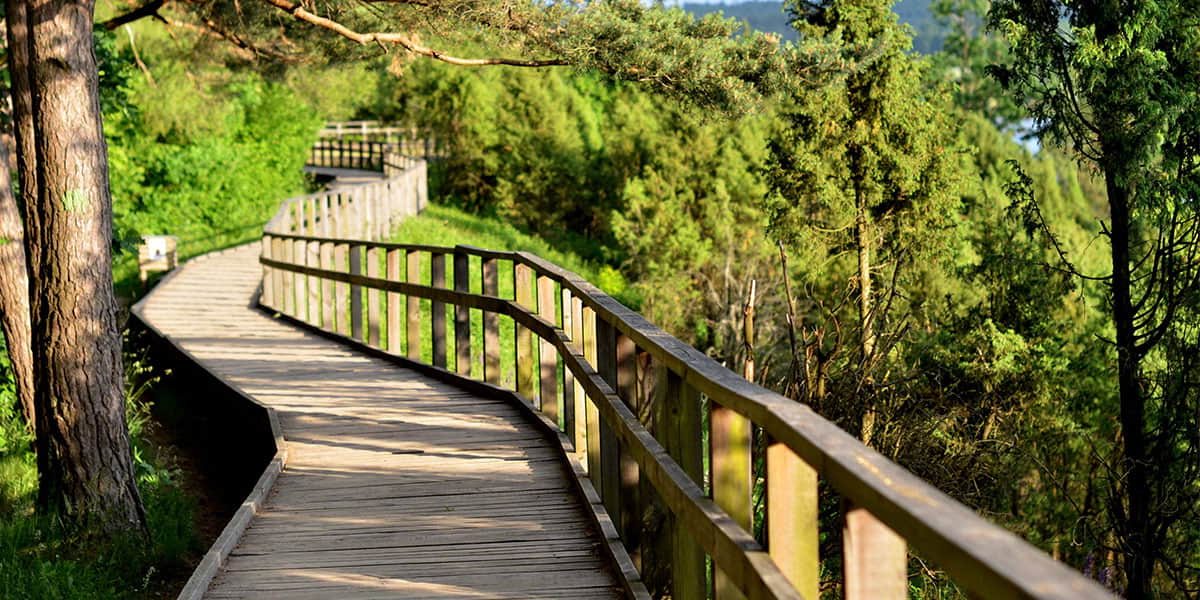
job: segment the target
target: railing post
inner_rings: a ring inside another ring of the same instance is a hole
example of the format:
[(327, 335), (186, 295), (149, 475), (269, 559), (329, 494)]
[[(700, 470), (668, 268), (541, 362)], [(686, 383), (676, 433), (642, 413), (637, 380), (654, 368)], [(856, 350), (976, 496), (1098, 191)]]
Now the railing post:
[[(350, 313), (351, 337), (356, 340), (363, 340), (363, 315), (362, 286), (355, 284), (350, 285)], [(362, 275), (362, 246), (355, 244), (349, 247), (349, 275)]]
[[(620, 455), (617, 437), (607, 422), (599, 420), (599, 447), (600, 453), (599, 478), (601, 482), (601, 497), (608, 513), (620, 527), (621, 512), (620, 507), (621, 496), (620, 463)], [(614, 327), (604, 320), (598, 320), (596, 327), (596, 353), (598, 374), (614, 389), (618, 388), (617, 373), (617, 333)]]
[[(619, 520), (623, 542), (635, 566), (642, 572), (644, 566), (642, 559), (642, 505), (639, 484), (640, 475), (637, 463), (629, 452), (623, 447), (619, 449), (620, 493), (620, 511)], [(645, 424), (638, 396), (636, 355), (638, 350), (632, 339), (614, 329), (615, 335), (615, 387), (619, 396), (644, 425)]]
[[(517, 323), (515, 327), (516, 384), (518, 393), (535, 406), (539, 403), (539, 399), (535, 394), (535, 387), (533, 375), (533, 365), (536, 348), (533, 344), (532, 334), (530, 330)], [(514, 286), (515, 303), (532, 310), (533, 306), (533, 277), (532, 270), (525, 265), (515, 261), (514, 266)]]
[[(406, 353), (408, 358), (419, 361), (421, 357), (420, 323), (421, 309), (421, 298), (409, 294), (407, 298), (407, 321), (406, 332), (407, 342)], [(406, 277), (408, 283), (420, 284), (420, 252), (415, 250), (407, 250), (406, 255)]]
[[(574, 381), (573, 390), (574, 417), (573, 428), (573, 438), (574, 446), (578, 460), (586, 467), (587, 457), (587, 398), (581, 381)], [(584, 330), (583, 305), (581, 298), (572, 297), (570, 303), (571, 325), (570, 333), (572, 342), (586, 355), (586, 348)]]
[[(351, 335), (349, 300), (350, 288), (349, 284), (342, 282), (335, 282), (335, 317), (337, 334)], [(347, 262), (348, 246), (342, 242), (334, 245), (334, 269), (339, 272), (347, 272)]]
[(328, 195), (320, 197), (320, 207), (322, 223), (321, 231), (323, 236), (327, 238), (333, 236), (333, 224), (331, 223), (330, 210), (330, 206), (333, 201), (332, 197)]
[[(322, 287), (322, 325), (324, 329), (331, 332), (335, 331), (335, 320), (336, 306), (334, 298), (334, 282), (328, 278), (321, 281)], [(320, 243), (320, 268), (324, 270), (334, 270), (334, 245), (328, 242)]]
[(906, 542), (902, 538), (863, 508), (854, 506), (850, 500), (844, 500), (845, 519), (843, 531), (844, 587), (845, 600), (904, 600), (907, 596)]
[[(483, 314), (484, 357), (484, 377), (487, 382), (501, 386), (502, 380), (500, 359), (499, 314), (485, 310)], [(482, 293), (486, 296), (499, 297), (498, 267), (496, 258), (483, 258), (481, 265), (482, 275)]]
[[(371, 347), (381, 347), (380, 337), (381, 331), (381, 293), (379, 289), (372, 287), (367, 289), (367, 342)], [(371, 278), (378, 278), (380, 268), (379, 251), (377, 247), (371, 246), (366, 249), (366, 275)]]
[(767, 509), (766, 522), (769, 553), (789, 581), (804, 598), (819, 598), (819, 573), (818, 484), (816, 471), (797, 456), (792, 450), (782, 443), (772, 440), (767, 448), (767, 494), (766, 499)]
[[(470, 308), (464, 305), (456, 305), (454, 310), (455, 320), (455, 338), (456, 372), (465, 377), (470, 377), (471, 373)], [(455, 251), (453, 262), (454, 290), (465, 293), (470, 293), (469, 264), (469, 257), (464, 251)]]
[[(564, 365), (562, 369), (563, 376), (562, 397), (562, 412), (563, 430), (573, 443), (573, 447), (576, 451), (579, 447), (575, 440), (576, 431), (575, 424), (575, 383), (573, 373)], [(559, 321), (560, 327), (573, 343), (578, 344), (579, 338), (574, 337), (574, 324), (572, 312), (573, 297), (570, 291), (566, 285), (561, 285), (560, 298), (560, 311), (561, 317)], [(556, 352), (552, 346), (551, 352)]]
[[(717, 504), (747, 531), (752, 531), (751, 464), (752, 426), (749, 420), (734, 411), (711, 401), (710, 432), (712, 497)], [(719, 600), (727, 600), (744, 598), (733, 581), (721, 571), (720, 565), (716, 565), (714, 579), (715, 597)]]
[[(445, 303), (440, 301), (431, 301), (432, 365), (443, 368), (447, 368), (447, 348), (446, 331), (447, 319)], [(430, 283), (432, 287), (445, 289), (446, 285), (446, 276), (445, 253), (432, 252), (430, 256), (431, 279)]]
[[(663, 415), (658, 428), (665, 449), (695, 483), (702, 488), (704, 483), (703, 460), (704, 450), (701, 445), (701, 398), (699, 392), (684, 383), (682, 377), (660, 365), (656, 393), (656, 409)], [(706, 555), (689, 531), (688, 525), (672, 515), (668, 521), (671, 534), (671, 587), (673, 600), (704, 600), (707, 596)]]
[[(294, 279), (295, 307), (294, 317), (301, 321), (305, 320), (307, 316), (307, 276), (299, 273), (292, 273)], [(292, 263), (298, 266), (304, 266), (306, 259), (306, 244), (301, 240), (294, 240), (290, 243), (292, 254)], [(302, 203), (297, 203), (298, 207)]]
[[(320, 294), (320, 289), (321, 279), (314, 276), (309, 276), (308, 279), (307, 322), (315, 326), (320, 324), (321, 303)], [(306, 265), (315, 268), (320, 268), (320, 244), (317, 242), (306, 242), (307, 257)]]
[[(283, 296), (282, 309), (282, 314), (294, 315), (294, 309), (295, 297), (293, 285), (294, 285), (294, 273), (290, 271), (281, 271)], [(279, 239), (282, 261), (288, 264), (294, 264), (293, 260), (294, 244), (289, 240)]]
[[(542, 412), (553, 422), (558, 426), (559, 420), (557, 373), (558, 357), (555, 347), (551, 342), (539, 338), (540, 403)], [(557, 312), (555, 286), (555, 281), (548, 277), (539, 275), (537, 279), (538, 307), (538, 315), (544, 320), (552, 324), (557, 322)]]
[[(260, 302), (265, 306), (274, 309), (275, 307), (273, 276), (273, 269), (264, 265), (262, 279), (262, 290), (260, 298)], [(260, 243), (260, 252), (262, 257), (268, 259), (273, 259), (272, 250), (272, 243), (274, 239), (270, 234), (264, 234)]]
[[(387, 349), (390, 353), (399, 355), (401, 351), (402, 330), (401, 323), (402, 303), (401, 294), (394, 292), (388, 292), (387, 299)], [(401, 282), (401, 252), (397, 249), (393, 248), (386, 251), (386, 276), (389, 281), (396, 282)]]
[[(594, 401), (587, 399), (585, 413), (586, 435), (586, 458), (585, 465), (590, 478), (598, 493), (602, 490), (602, 484), (600, 470), (600, 425), (598, 409)], [(595, 311), (591, 307), (582, 306), (582, 319), (583, 327), (582, 336), (585, 358), (593, 368), (597, 368), (597, 320)]]

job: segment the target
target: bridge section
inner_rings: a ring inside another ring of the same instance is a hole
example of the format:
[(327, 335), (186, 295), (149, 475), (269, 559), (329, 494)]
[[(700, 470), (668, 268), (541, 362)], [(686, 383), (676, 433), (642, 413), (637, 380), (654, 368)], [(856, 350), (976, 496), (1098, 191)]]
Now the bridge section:
[(287, 447), (287, 463), (262, 507), (206, 593), (208, 598), (499, 598), (612, 598), (622, 595), (557, 451), (518, 408), (502, 400), (479, 397), (288, 325), (252, 307), (262, 273), (257, 243), (191, 262), (157, 288), (140, 308), (143, 319), (215, 374), (277, 412)]
[[(291, 459), (273, 486), (269, 468), (257, 490), (272, 490), (243, 537), (224, 535), (192, 578), (205, 586), (227, 554), (229, 559), (208, 590), (212, 597), (341, 597), (345, 596), (522, 598), (635, 596), (698, 600), (818, 598), (830, 559), (841, 562), (839, 587), (847, 600), (900, 600), (907, 597), (909, 548), (943, 570), (975, 598), (1112, 598), (1094, 582), (983, 519), (798, 403), (753, 384), (654, 326), (577, 275), (529, 254), (458, 246), (452, 248), (383, 242), (394, 223), (425, 206), (425, 162), (394, 143), (344, 139), (315, 145), (309, 165), (381, 173), (359, 184), (286, 200), (265, 229), (257, 267), (253, 245), (192, 263), (164, 283), (140, 308), (142, 318), (246, 394), (277, 409)], [(841, 523), (821, 517), (818, 480), (842, 500)], [(821, 529), (840, 526), (841, 550), (826, 558)], [(230, 526), (251, 521), (255, 501)], [(569, 484), (583, 492), (586, 504), (568, 492)], [(416, 371), (463, 387), (434, 383)]]

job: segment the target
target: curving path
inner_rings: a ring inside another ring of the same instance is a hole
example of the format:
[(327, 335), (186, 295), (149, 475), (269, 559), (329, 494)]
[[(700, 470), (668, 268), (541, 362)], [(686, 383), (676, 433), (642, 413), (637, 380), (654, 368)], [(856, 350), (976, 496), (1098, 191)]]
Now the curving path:
[(220, 377), (277, 412), (287, 446), (287, 461), (265, 502), (208, 589), (207, 598), (610, 598), (624, 596), (556, 449), (519, 409), (501, 400), (482, 398), (384, 361), (360, 355), (346, 347), (278, 321), (251, 306), (261, 273), (257, 243), (191, 260), (158, 286), (140, 306), (141, 317)]

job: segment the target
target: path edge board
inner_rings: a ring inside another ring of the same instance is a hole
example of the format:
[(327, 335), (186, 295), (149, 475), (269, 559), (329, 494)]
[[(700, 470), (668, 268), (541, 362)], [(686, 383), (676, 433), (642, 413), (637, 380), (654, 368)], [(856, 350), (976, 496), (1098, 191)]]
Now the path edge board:
[[(177, 597), (178, 600), (200, 600), (258, 512), (287, 461), (287, 446), (275, 409), (256, 400), (238, 386), (208, 368), (199, 360), (152, 324), (143, 314), (144, 304), (155, 294), (153, 289), (130, 309), (130, 317), (140, 329), (154, 338), (155, 343), (175, 354), (167, 360), (185, 362), (197, 369), (230, 395), (264, 411), (270, 427), (275, 452), (252, 489), (200, 561)], [(197, 257), (184, 263), (161, 279), (157, 285), (164, 285), (195, 263), (226, 252), (240, 250), (242, 245)], [(250, 306), (258, 306), (262, 288), (260, 284), (250, 299)]]

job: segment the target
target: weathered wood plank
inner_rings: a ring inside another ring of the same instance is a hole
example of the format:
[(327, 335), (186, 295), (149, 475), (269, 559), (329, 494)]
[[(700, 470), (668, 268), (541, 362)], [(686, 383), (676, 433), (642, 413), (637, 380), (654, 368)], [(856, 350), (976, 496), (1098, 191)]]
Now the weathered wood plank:
[[(500, 385), (502, 380), (501, 367), (501, 357), (499, 325), (499, 315), (491, 311), (483, 311), (484, 360), (484, 378), (489, 383)], [(484, 258), (481, 263), (482, 277), (482, 294), (495, 297), (499, 296), (498, 266), (496, 258)]]
[[(455, 332), (455, 354), (456, 362), (455, 371), (459, 374), (470, 378), (471, 371), (470, 308), (459, 305), (454, 308)], [(470, 291), (469, 258), (465, 252), (455, 252), (453, 260), (454, 288), (458, 291), (466, 293)]]
[(907, 547), (905, 541), (893, 531), (864, 509), (847, 502), (844, 506), (843, 548), (844, 574), (844, 595), (847, 600), (901, 600), (907, 597)]
[[(710, 436), (712, 496), (715, 502), (745, 530), (752, 531), (751, 464), (752, 428), (750, 421), (730, 409), (715, 403), (710, 403)], [(737, 586), (736, 581), (727, 576), (722, 570), (722, 564), (716, 563), (714, 585), (716, 598), (720, 600), (744, 598)]]
[[(366, 317), (367, 331), (366, 341), (370, 346), (380, 347), (381, 325), (382, 314), (381, 310), (381, 291), (370, 287), (367, 291), (367, 313)], [(378, 278), (381, 268), (379, 249), (373, 246), (368, 246), (365, 253), (366, 257), (366, 276), (374, 278)]]
[[(536, 383), (533, 375), (536, 352), (533, 336), (529, 329), (517, 323), (515, 330), (516, 381), (518, 393), (531, 403), (538, 407), (539, 399), (536, 393)], [(514, 264), (514, 287), (515, 301), (522, 306), (532, 311), (536, 309), (533, 290), (533, 272), (525, 264)]]
[[(404, 301), (402, 295), (394, 292), (388, 292), (386, 302), (387, 315), (386, 319), (387, 341), (386, 349), (391, 353), (399, 355), (402, 351), (403, 330), (402, 319)], [(392, 281), (402, 281), (402, 253), (395, 249), (387, 249), (386, 254), (386, 277)]]
[[(558, 361), (557, 353), (552, 343), (539, 338), (539, 407), (553, 423), (558, 423), (560, 411), (558, 387), (557, 383)], [(549, 323), (557, 323), (557, 311), (555, 282), (549, 278), (539, 276), (536, 281), (537, 291), (537, 314)]]
[[(431, 302), (431, 315), (430, 326), (431, 330), (432, 362), (434, 366), (445, 368), (447, 364), (447, 324), (446, 303), (436, 300)], [(430, 252), (430, 268), (431, 274), (430, 285), (435, 288), (445, 289), (446, 285), (446, 267), (445, 254), (441, 252)]]
[[(515, 405), (477, 396), (409, 373), (381, 361), (356, 355), (329, 341), (313, 338), (246, 306), (261, 273), (254, 250), (231, 256), (245, 262), (245, 270), (215, 258), (191, 264), (148, 299), (147, 316), (169, 335), (175, 332), (190, 354), (278, 411), (290, 457), (258, 519), (254, 520), (210, 588), (208, 597), (460, 597), (464, 589), (484, 598), (547, 598), (612, 597), (620, 587), (599, 550), (601, 543), (572, 490), (559, 454)], [(314, 243), (318, 260), (350, 270), (350, 246)], [(388, 276), (398, 279), (399, 253), (389, 256)], [(369, 276), (378, 269), (376, 256), (358, 268)], [(340, 313), (348, 322), (350, 298), (343, 292)], [(366, 327), (375, 323), (368, 292)], [(202, 303), (201, 310), (184, 309), (193, 302)], [(318, 322), (327, 321), (323, 305)]]
[(816, 471), (783, 444), (773, 441), (768, 446), (766, 459), (767, 463), (767, 507), (766, 522), (768, 538), (767, 545), (770, 555), (791, 583), (804, 598), (819, 598), (819, 527), (818, 483)]
[[(350, 337), (360, 340), (364, 340), (363, 329), (363, 287), (355, 284), (350, 284), (350, 298), (349, 317), (351, 329)], [(349, 248), (349, 275), (361, 275), (363, 271), (363, 246), (353, 243)]]
[[(421, 356), (421, 342), (420, 297), (409, 295), (407, 301), (406, 338), (406, 352), (408, 359), (419, 360)], [(420, 283), (420, 262), (421, 252), (409, 249), (406, 253), (406, 281), (410, 283)]]

